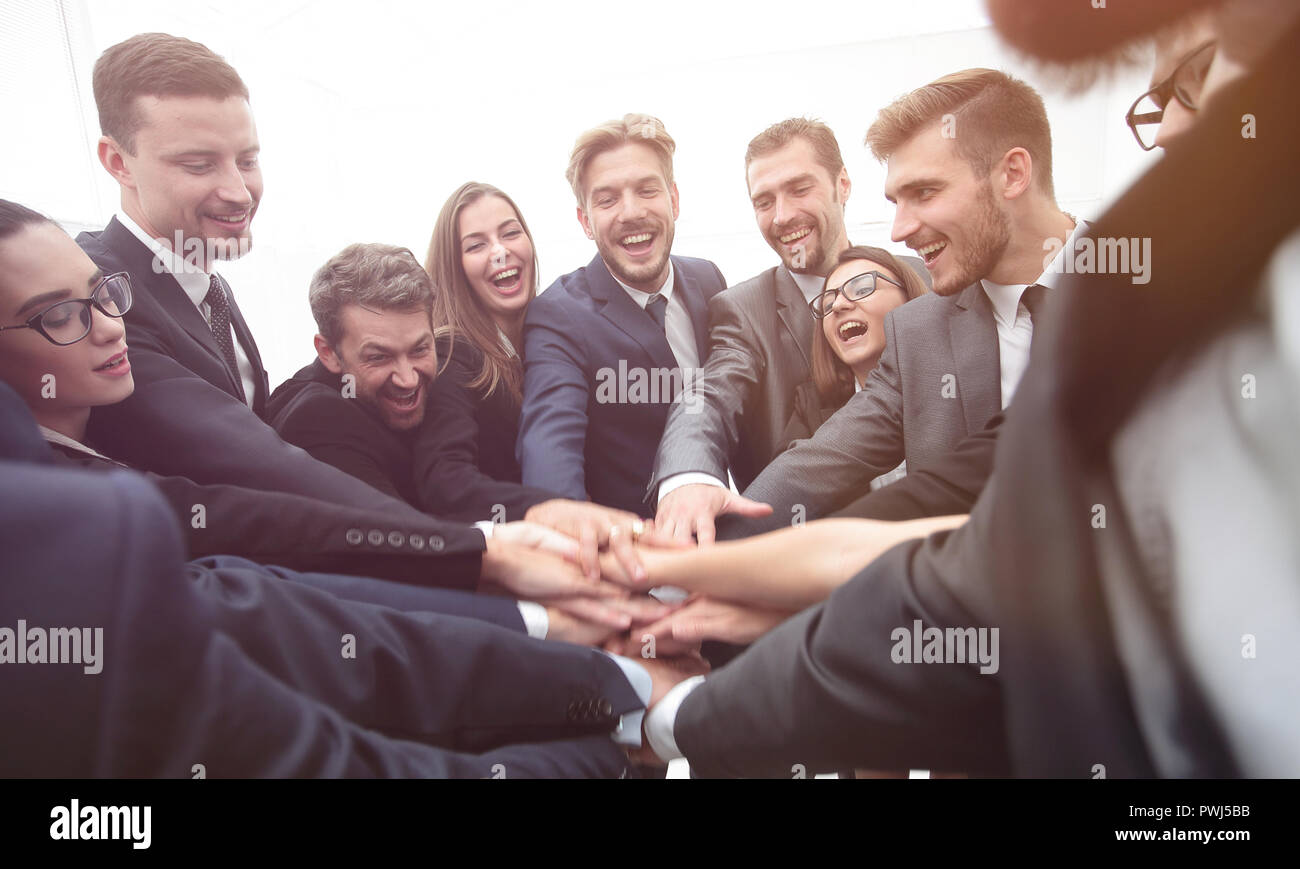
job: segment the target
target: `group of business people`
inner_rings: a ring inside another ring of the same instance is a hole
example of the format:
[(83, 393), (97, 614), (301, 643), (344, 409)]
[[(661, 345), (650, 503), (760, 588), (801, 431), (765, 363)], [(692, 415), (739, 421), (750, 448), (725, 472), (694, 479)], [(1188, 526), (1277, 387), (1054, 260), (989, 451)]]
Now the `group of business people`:
[[(1295, 681), (1295, 500), (1300, 472), (1289, 445), (1299, 384), (1289, 262), (1296, 219), (1289, 161), (1292, 10), (1273, 0), (1154, 4), (1127, 20), (1044, 17), (1027, 0), (993, 0), (989, 9), (1007, 41), (1052, 62), (1078, 62), (1140, 40), (1156, 44), (1153, 84), (1127, 116), (1140, 145), (1168, 146), (1165, 158), (1094, 223), (1056, 206), (1048, 116), (1032, 87), (997, 70), (962, 70), (920, 87), (880, 111), (866, 136), (897, 212), (892, 235), (916, 257), (850, 244), (843, 218), (851, 183), (833, 132), (808, 118), (777, 122), (752, 139), (743, 160), (757, 226), (781, 263), (730, 288), (712, 262), (673, 254), (675, 143), (657, 118), (633, 113), (579, 135), (566, 173), (596, 257), (537, 293), (538, 257), (523, 212), (503, 190), (473, 182), (456, 189), (438, 216), (425, 260), (389, 244), (350, 245), (319, 269), (307, 293), (318, 328), (313, 361), (273, 391), (219, 262), (247, 250), (263, 185), (248, 91), (232, 67), (197, 42), (146, 33), (109, 48), (95, 66), (100, 161), (121, 186), (123, 207), (103, 231), (73, 239), (34, 209), (0, 200), (1, 546), (14, 555), (3, 607), (33, 625), (103, 625), (105, 676), (1, 662), (8, 775), (241, 775), (622, 775), (682, 756), (706, 776), (921, 767), (985, 774), (1076, 775), (1300, 775), (1296, 701), (1270, 689)], [(1151, 284), (1062, 265), (1087, 241), (1151, 238)], [(992, 632), (1001, 662), (952, 657), (953, 638)], [(899, 658), (899, 630), (949, 637), (914, 662)], [(1239, 116), (1268, 118), (1268, 135), (1245, 135)]]

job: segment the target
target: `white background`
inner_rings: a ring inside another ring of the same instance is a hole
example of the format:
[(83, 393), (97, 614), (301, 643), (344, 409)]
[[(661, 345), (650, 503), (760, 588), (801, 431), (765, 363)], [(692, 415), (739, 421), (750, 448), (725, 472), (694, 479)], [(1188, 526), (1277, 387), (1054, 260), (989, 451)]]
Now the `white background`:
[(744, 183), (743, 152), (749, 139), (769, 124), (795, 114), (819, 117), (837, 132), (854, 186), (847, 213), (852, 242), (889, 246), (890, 207), (881, 194), (884, 173), (861, 144), (878, 108), (940, 75), (974, 65), (1004, 69), (1033, 83), (1044, 94), (1053, 128), (1057, 200), (1067, 212), (1094, 218), (1153, 158), (1138, 149), (1122, 119), (1126, 108), (1146, 86), (1146, 68), (1127, 69), (1082, 97), (1068, 96), (1059, 80), (1000, 46), (977, 0), (802, 0), (798, 2), (715, 2), (671, 0), (639, 5), (567, 0), (553, 3), (242, 0), (218, 3), (175, 0), (2, 0), (0, 9), (0, 107), (6, 128), (0, 139), (0, 196), (38, 208), (73, 229), (102, 227), (118, 205), (117, 188), (93, 156), (98, 130), (90, 84), (93, 61), (103, 49), (139, 31), (163, 31), (201, 41), (233, 63), (250, 88), (264, 156), (265, 195), (254, 225), (255, 250), (242, 261), (222, 266), (259, 342), (273, 387), (311, 359), (314, 328), (305, 298), (311, 273), (333, 253), (353, 241), (381, 241), (409, 246), (423, 262), (435, 216), (449, 193), (467, 179), (494, 183), (517, 199), (535, 235), (542, 266), (542, 285), (588, 261), (595, 251), (574, 220), (574, 200), (562, 176), (573, 140), (582, 129), (632, 110), (659, 115), (678, 144), (675, 172), (683, 207), (673, 252), (713, 259), (731, 282), (749, 277), (776, 261), (756, 230)]

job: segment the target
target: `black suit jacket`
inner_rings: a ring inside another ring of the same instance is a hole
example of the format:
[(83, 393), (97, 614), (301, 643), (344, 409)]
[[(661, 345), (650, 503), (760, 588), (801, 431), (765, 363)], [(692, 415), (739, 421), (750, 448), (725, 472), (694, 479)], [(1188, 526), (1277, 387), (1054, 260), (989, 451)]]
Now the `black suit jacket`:
[(444, 517), (466, 521), (486, 520), (513, 521), (523, 519), (528, 508), (559, 496), (542, 489), (521, 485), (522, 474), (515, 452), (519, 426), (519, 407), (502, 386), (485, 396), (482, 389), (470, 386), (478, 375), (484, 359), (482, 352), (461, 335), (454, 341), (439, 339), (437, 349), (441, 370), (431, 386), (426, 413), (414, 445), (414, 474), (420, 505), (429, 512)]
[(75, 663), (1, 666), (0, 775), (7, 777), (191, 777), (196, 763), (211, 777), (438, 777), (622, 776), (629, 771), (625, 754), (607, 736), (621, 715), (642, 705), (617, 665), (600, 652), (566, 644), (540, 642), (479, 621), (419, 612), (407, 613), (342, 599), (249, 563), (184, 563), (181, 539), (167, 505), (141, 476), (126, 471), (101, 474), (0, 461), (0, 549), (6, 553), (6, 581), (0, 584), (0, 610), (36, 629), (83, 627), (102, 630), (96, 674)]
[[(124, 271), (130, 274), (134, 291), (133, 307), (124, 319), (136, 391), (126, 401), (92, 410), (87, 440), (100, 451), (131, 466), (161, 474), (185, 476), (197, 482), (235, 485), (286, 492), (409, 517), (412, 509), (287, 444), (237, 397), (233, 377), (222, 362), (206, 322), (172, 276), (156, 267), (153, 253), (114, 218), (102, 232), (80, 234), (77, 242), (106, 273)], [(444, 534), (449, 552), (482, 551), (484, 541), (476, 531), (448, 526)], [(260, 373), (260, 357), (232, 296), (232, 319), (237, 335)], [(255, 408), (261, 410), (266, 400), (255, 398)], [(264, 373), (258, 394), (266, 393)]]
[[(1256, 300), (1248, 289), (1281, 241), (1300, 226), (1300, 176), (1292, 170), (1300, 128), (1292, 99), (1300, 74), (1296, 27), (1250, 76), (1215, 95), (1190, 132), (1089, 230), (1093, 238), (1151, 238), (1150, 284), (1138, 287), (1124, 274), (1075, 275), (1058, 288), (1061, 303), (1049, 307), (1025, 377), (999, 435), (993, 474), (964, 528), (893, 548), (820, 605), (784, 623), (685, 699), (674, 732), (693, 769), (704, 775), (788, 775), (792, 762), (816, 769), (916, 766), (1075, 777), (1149, 776), (1156, 772), (1154, 745), (1139, 723), (1130, 681), (1117, 646), (1116, 613), (1143, 625), (1144, 666), (1167, 672), (1174, 733), (1159, 731), (1190, 758), (1189, 775), (1216, 777), (1239, 771), (1175, 635), (1166, 604), (1155, 599), (1118, 498), (1109, 446), (1155, 379), (1250, 313)], [(891, 631), (920, 619), (925, 626), (1000, 628), (1001, 662), (997, 674), (981, 675), (973, 666), (893, 663)], [(1270, 135), (1245, 139), (1240, 120), (1245, 113), (1269, 120)], [(1105, 529), (1092, 526), (1095, 504), (1111, 506)]]
[[(587, 500), (646, 516), (645, 488), (673, 398), (662, 385), (678, 367), (668, 342), (651, 317), (622, 290), (598, 255), (586, 266), (559, 278), (529, 305), (525, 326), (525, 385), (518, 446), (523, 482), (577, 500)], [(707, 301), (726, 286), (715, 264), (706, 260), (673, 256), (675, 294), (683, 299), (690, 314), (701, 363), (708, 355)], [(636, 391), (636, 381), (658, 384), (643, 395)]]
[(331, 373), (317, 358), (275, 389), (267, 408), (267, 421), (284, 440), (305, 450), (316, 459), (341, 470), (390, 496), (416, 506), (418, 501), (413, 472), (412, 452), (415, 432), (394, 432), (358, 400), (343, 396), (342, 375)]

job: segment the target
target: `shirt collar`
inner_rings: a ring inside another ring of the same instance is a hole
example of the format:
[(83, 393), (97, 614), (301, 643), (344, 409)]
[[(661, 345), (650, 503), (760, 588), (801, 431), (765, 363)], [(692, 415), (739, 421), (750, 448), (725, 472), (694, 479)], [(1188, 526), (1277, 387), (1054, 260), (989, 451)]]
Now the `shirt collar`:
[[(981, 284), (993, 308), (995, 317), (999, 322), (1009, 326), (1015, 322), (1021, 296), (1029, 284), (1000, 285), (985, 279), (981, 279)], [(1063, 245), (1041, 275), (1033, 282), (1048, 289), (1055, 289), (1063, 272), (1061, 265), (1062, 259), (1069, 252), (1077, 250), (1076, 240), (1087, 231), (1087, 223), (1081, 219), (1076, 219), (1074, 228), (1067, 237)]]
[(155, 263), (174, 278), (196, 307), (202, 305), (210, 287), (211, 275), (180, 257), (164, 242), (151, 236), (123, 211), (119, 211), (116, 215), (117, 220), (141, 242), (155, 254)]
[[(609, 271), (614, 279), (640, 307), (645, 308), (651, 294), (632, 288), (614, 276), (612, 270)], [(666, 302), (671, 300), (674, 283), (674, 268), (670, 258), (668, 264), (668, 270), (665, 282), (659, 289), (658, 294), (663, 296)]]
[(825, 277), (812, 274), (806, 274), (793, 272), (786, 268), (787, 272), (795, 282), (807, 302), (811, 303), (813, 299), (821, 293), (825, 286)]

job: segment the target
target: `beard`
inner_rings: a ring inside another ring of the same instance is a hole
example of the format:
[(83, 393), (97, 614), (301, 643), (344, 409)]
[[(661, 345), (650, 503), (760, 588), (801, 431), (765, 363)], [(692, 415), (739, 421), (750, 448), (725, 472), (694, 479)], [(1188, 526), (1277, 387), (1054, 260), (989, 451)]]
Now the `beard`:
[(653, 281), (663, 274), (670, 257), (674, 234), (674, 227), (670, 225), (657, 233), (662, 237), (663, 248), (661, 256), (652, 262), (634, 265), (626, 261), (622, 246), (615, 242), (608, 246), (598, 243), (597, 247), (602, 259), (612, 275), (623, 283), (635, 287)]
[(961, 251), (952, 273), (941, 280), (934, 276), (933, 291), (942, 296), (954, 295), (979, 280), (988, 276), (1002, 257), (1010, 241), (1010, 220), (998, 207), (993, 195), (991, 184), (985, 184), (982, 188), (972, 229), (965, 250)]

